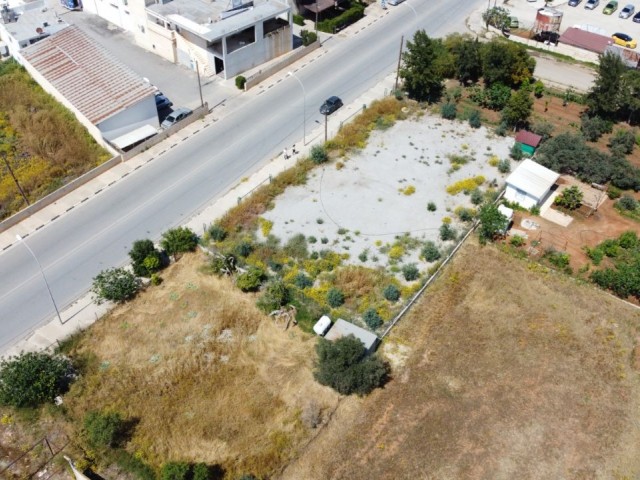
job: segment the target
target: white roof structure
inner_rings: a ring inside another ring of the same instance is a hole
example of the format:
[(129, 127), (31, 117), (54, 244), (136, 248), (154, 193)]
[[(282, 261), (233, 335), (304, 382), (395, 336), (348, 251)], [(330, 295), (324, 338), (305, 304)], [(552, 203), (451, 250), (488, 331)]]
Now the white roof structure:
[(133, 144), (151, 137), (158, 133), (158, 129), (156, 127), (147, 124), (112, 140), (111, 141), (116, 147), (122, 150), (128, 147)]
[(517, 189), (525, 192), (536, 198), (542, 198), (555, 183), (560, 175), (557, 173), (529, 159), (525, 159), (511, 175), (506, 179), (506, 183)]
[(92, 40), (76, 26), (70, 26), (22, 50), (23, 57), (63, 96), (93, 124), (97, 124), (154, 94), (153, 87)]
[(324, 335), (331, 325), (331, 321), (329, 317), (325, 315), (323, 315), (315, 324), (313, 328), (314, 331), (317, 335), (322, 336)]
[(342, 319), (338, 319), (333, 326), (325, 336), (327, 340), (333, 341), (345, 336), (352, 335), (360, 340), (368, 351), (372, 352), (375, 348), (379, 340), (376, 335), (364, 329)]
[(510, 221), (513, 219), (513, 215), (514, 213), (513, 209), (501, 204), (497, 208), (499, 212), (503, 215)]

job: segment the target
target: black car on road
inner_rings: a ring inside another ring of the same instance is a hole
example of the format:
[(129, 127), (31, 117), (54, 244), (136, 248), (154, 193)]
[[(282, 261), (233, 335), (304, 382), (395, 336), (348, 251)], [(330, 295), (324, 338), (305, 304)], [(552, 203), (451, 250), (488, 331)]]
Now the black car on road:
[(320, 113), (324, 115), (330, 115), (338, 109), (343, 106), (343, 102), (339, 97), (335, 96), (331, 96), (321, 105), (320, 109)]

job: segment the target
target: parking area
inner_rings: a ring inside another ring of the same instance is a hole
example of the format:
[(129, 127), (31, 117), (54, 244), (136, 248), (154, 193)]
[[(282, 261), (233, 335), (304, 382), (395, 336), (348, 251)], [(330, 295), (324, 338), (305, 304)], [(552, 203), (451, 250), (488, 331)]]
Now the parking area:
[[(194, 108), (200, 106), (200, 96), (196, 72), (180, 65), (176, 65), (136, 45), (133, 36), (96, 15), (80, 11), (70, 11), (51, 2), (50, 8), (54, 8), (60, 17), (66, 22), (77, 26), (124, 64), (159, 88), (173, 104), (173, 108), (184, 107)], [(235, 86), (217, 77), (201, 79), (203, 100), (209, 103), (210, 107), (239, 93)], [(172, 109), (163, 109), (161, 113), (161, 121), (170, 113)]]
[[(599, 0), (599, 4), (593, 10), (584, 8), (588, 0), (582, 0), (575, 6), (569, 6), (568, 2), (549, 2), (549, 6), (563, 12), (563, 16), (560, 29), (561, 33), (570, 27), (580, 26), (584, 29), (607, 36), (617, 32), (625, 33), (636, 39), (640, 38), (640, 23), (633, 23), (633, 14), (626, 19), (620, 18), (619, 14), (627, 4), (635, 5), (636, 13), (640, 7), (640, 0), (618, 0), (617, 9), (610, 15), (604, 15), (603, 11), (610, 0)], [(530, 1), (526, 0), (511, 0), (503, 6), (518, 18), (520, 28), (532, 29), (535, 22), (537, 10), (545, 6), (545, 2), (541, 0)]]

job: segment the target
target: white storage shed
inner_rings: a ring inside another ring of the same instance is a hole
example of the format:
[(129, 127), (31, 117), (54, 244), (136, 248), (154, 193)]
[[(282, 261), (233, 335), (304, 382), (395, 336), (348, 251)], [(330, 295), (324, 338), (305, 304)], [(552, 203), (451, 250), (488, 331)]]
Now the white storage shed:
[(559, 176), (559, 174), (529, 159), (525, 159), (511, 175), (506, 180), (506, 189), (504, 198), (512, 202), (518, 203), (523, 207), (528, 209), (534, 206), (542, 204), (549, 195)]

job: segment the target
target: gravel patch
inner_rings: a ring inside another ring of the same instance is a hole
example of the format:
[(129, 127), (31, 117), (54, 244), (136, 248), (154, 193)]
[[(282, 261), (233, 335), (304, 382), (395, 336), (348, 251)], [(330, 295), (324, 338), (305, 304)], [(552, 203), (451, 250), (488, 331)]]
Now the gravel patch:
[[(342, 169), (337, 161), (314, 170), (305, 185), (289, 188), (277, 198), (275, 208), (265, 213), (264, 218), (274, 223), (271, 232), (284, 243), (295, 234), (302, 233), (308, 238), (310, 251), (330, 249), (339, 253), (350, 253), (349, 263), (372, 266), (389, 264), (388, 255), (384, 252), (400, 237), (406, 234), (421, 241), (431, 240), (446, 248), (439, 238), (439, 229), (445, 217), (449, 217), (458, 232), (469, 227), (457, 221), (454, 211), (457, 206), (472, 207), (469, 196), (462, 193), (452, 196), (446, 192), (446, 187), (459, 180), (480, 175), (488, 179), (480, 188), (485, 189), (493, 179), (501, 186), (506, 176), (487, 163), (492, 154), (500, 159), (507, 158), (514, 139), (507, 137), (498, 137), (486, 128), (472, 129), (468, 124), (426, 115), (421, 118), (399, 122), (387, 130), (376, 130), (372, 132), (366, 148), (348, 158), (341, 159)], [(452, 171), (449, 155), (465, 155), (473, 158), (456, 171)], [(418, 263), (419, 247), (406, 253), (398, 263)], [(426, 209), (429, 202), (434, 202), (438, 208), (431, 212)], [(367, 252), (367, 261), (362, 261), (359, 257), (362, 252)], [(404, 193), (409, 186), (416, 190), (408, 195)]]

